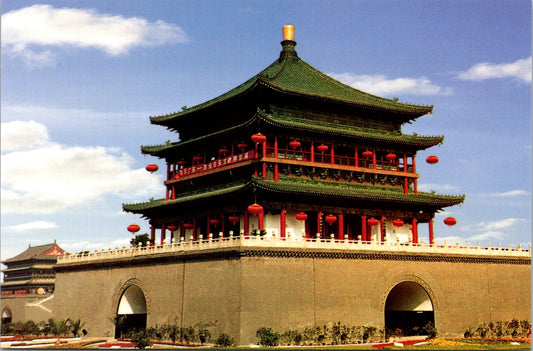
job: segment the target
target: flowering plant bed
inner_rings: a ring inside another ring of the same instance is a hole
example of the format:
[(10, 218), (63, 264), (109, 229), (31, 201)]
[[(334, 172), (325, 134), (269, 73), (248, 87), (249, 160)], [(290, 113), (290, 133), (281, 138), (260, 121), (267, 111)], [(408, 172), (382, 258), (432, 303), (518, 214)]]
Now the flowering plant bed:
[(128, 342), (118, 341), (119, 342), (114, 342), (104, 343), (97, 346), (103, 348), (120, 347), (136, 347), (136, 344), (132, 342)]
[(153, 341), (153, 339), (150, 343), (150, 346), (152, 346), (156, 344), (159, 345), (175, 346), (190, 347), (199, 347), (203, 345), (183, 342), (162, 341)]

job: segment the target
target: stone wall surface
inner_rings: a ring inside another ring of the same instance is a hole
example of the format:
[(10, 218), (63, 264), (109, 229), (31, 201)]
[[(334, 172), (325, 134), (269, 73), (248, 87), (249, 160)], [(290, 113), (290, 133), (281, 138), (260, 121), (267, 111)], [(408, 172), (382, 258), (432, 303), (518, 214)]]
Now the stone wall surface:
[(355, 257), (312, 253), (302, 250), (293, 254), (249, 249), (228, 254), (187, 258), (176, 255), (173, 259), (133, 261), (124, 260), (120, 263), (110, 263), (63, 265), (57, 268), (54, 316), (58, 318), (80, 318), (87, 322), (86, 328), (91, 336), (112, 336), (115, 328), (110, 320), (116, 312), (121, 293), (131, 284), (139, 286), (145, 294), (148, 312), (147, 325), (151, 326), (169, 323), (187, 326), (208, 326), (214, 339), (221, 332), (227, 332), (243, 345), (256, 342), (255, 331), (262, 326), (271, 327), (278, 332), (340, 321), (345, 324), (383, 327), (385, 304), (388, 294), (395, 285), (405, 281), (417, 282), (425, 289), (433, 303), (436, 327), (440, 335), (457, 335), (481, 322), (516, 319), (530, 319), (531, 305), (530, 260), (456, 259), (418, 259), (414, 256), (373, 256)]
[(31, 320), (37, 323), (42, 321), (46, 321), (54, 315), (52, 314), (53, 308), (53, 297), (50, 295), (22, 295), (18, 296), (14, 295), (12, 296), (2, 296), (0, 305), (2, 312), (7, 309), (11, 312), (12, 322), (23, 322)]

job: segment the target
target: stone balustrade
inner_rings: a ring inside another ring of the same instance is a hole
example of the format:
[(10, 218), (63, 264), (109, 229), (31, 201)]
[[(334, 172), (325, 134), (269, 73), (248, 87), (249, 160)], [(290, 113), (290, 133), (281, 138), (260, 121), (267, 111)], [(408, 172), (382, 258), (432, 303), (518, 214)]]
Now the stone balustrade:
[(472, 256), (531, 257), (531, 245), (526, 249), (519, 245), (515, 248), (511, 247), (493, 246), (482, 246), (462, 245), (458, 243), (454, 245), (447, 244), (439, 245), (435, 244), (431, 245), (423, 242), (417, 243), (386, 242), (366, 241), (340, 240), (333, 238), (311, 238), (264, 236), (233, 236), (213, 239), (211, 234), (205, 239), (200, 234), (198, 240), (186, 240), (174, 241), (169, 244), (156, 246), (138, 247), (134, 246), (89, 252), (87, 251), (73, 254), (69, 253), (58, 257), (57, 264), (63, 264), (94, 261), (99, 260), (112, 260), (140, 256), (219, 249), (244, 247), (308, 249), (317, 249), (338, 250), (348, 252), (355, 252), (359, 251), (368, 252), (413, 253), (426, 254), (431, 253)]

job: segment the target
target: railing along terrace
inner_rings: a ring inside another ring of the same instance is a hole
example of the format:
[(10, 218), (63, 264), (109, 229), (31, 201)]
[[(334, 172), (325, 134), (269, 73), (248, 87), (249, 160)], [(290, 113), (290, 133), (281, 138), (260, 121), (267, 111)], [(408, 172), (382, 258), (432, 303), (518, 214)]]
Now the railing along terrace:
[[(323, 153), (319, 152), (314, 152), (314, 162), (319, 163), (340, 165), (364, 168), (374, 168), (373, 159), (361, 157), (357, 158), (351, 156), (337, 155), (333, 155), (333, 163), (331, 154), (328, 152)], [(298, 161), (311, 162), (311, 152), (290, 149), (278, 148), (277, 151), (277, 158), (293, 160)], [(407, 164), (407, 171), (404, 165), (402, 157), (397, 159), (398, 160), (392, 161), (376, 159), (376, 169), (382, 169), (403, 172), (412, 172), (413, 168), (412, 164)], [(275, 149), (272, 147), (267, 147), (267, 153), (268, 157), (276, 157)]]
[(526, 250), (519, 245), (515, 248), (511, 247), (494, 246), (477, 246), (454, 244), (456, 245), (441, 244), (428, 244), (423, 241), (419, 243), (405, 242), (345, 240), (330, 238), (306, 238), (294, 236), (282, 237), (273, 235), (255, 236), (247, 236), (243, 235), (215, 238), (210, 234), (206, 239), (200, 234), (198, 240), (186, 240), (174, 241), (169, 244), (154, 246), (132, 246), (91, 252), (87, 251), (73, 254), (68, 253), (58, 257), (57, 264), (63, 264), (101, 260), (110, 260), (169, 253), (189, 252), (227, 248), (248, 247), (273, 248), (316, 249), (324, 249), (351, 252), (359, 251), (421, 253), (458, 254), (468, 256), (498, 256), (531, 257), (531, 243)]

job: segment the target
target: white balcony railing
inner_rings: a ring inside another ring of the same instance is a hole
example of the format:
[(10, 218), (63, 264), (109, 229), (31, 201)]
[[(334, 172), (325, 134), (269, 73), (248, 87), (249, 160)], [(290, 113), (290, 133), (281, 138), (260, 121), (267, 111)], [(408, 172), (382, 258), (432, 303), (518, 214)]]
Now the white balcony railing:
[(531, 257), (531, 245), (523, 249), (519, 244), (516, 248), (497, 246), (489, 246), (453, 245), (429, 245), (423, 242), (418, 243), (385, 242), (367, 241), (339, 240), (334, 238), (324, 239), (311, 238), (264, 236), (233, 236), (213, 239), (211, 234), (206, 240), (200, 235), (199, 240), (174, 242), (169, 245), (128, 247), (89, 252), (87, 251), (73, 254), (69, 253), (58, 257), (57, 264), (64, 264), (102, 260), (112, 260), (162, 254), (186, 252), (198, 252), (217, 249), (245, 247), (272, 248), (317, 249), (337, 250), (347, 252), (434, 253), (454, 255), (470, 256)]

